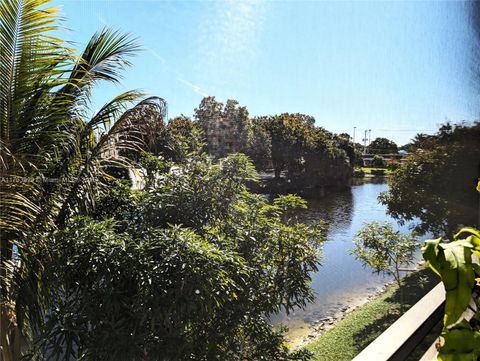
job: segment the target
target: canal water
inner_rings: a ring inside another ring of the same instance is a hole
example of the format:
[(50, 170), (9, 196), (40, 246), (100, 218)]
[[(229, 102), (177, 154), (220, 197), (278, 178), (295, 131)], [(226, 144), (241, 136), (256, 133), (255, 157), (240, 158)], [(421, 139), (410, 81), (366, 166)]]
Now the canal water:
[[(351, 255), (355, 235), (364, 225), (373, 221), (386, 222), (391, 222), (395, 228), (403, 232), (409, 232), (409, 223), (401, 227), (397, 225), (396, 221), (386, 214), (386, 208), (378, 202), (378, 197), (381, 192), (388, 190), (388, 185), (382, 180), (360, 180), (349, 191), (333, 193), (324, 198), (308, 200), (309, 209), (299, 214), (299, 218), (306, 223), (311, 223), (321, 218), (329, 222), (329, 229), (326, 242), (323, 246), (323, 253), (318, 272), (312, 274), (312, 287), (316, 295), (316, 300), (303, 310), (297, 310), (289, 315), (283, 314), (273, 316), (271, 319), (274, 324), (285, 323), (289, 328), (288, 338), (294, 343), (308, 335), (314, 323), (329, 317), (338, 318), (342, 311), (348, 307), (365, 303), (369, 295), (373, 295), (384, 287), (386, 283), (391, 282), (391, 278), (386, 276), (373, 274)], [(420, 261), (419, 254), (416, 261)]]

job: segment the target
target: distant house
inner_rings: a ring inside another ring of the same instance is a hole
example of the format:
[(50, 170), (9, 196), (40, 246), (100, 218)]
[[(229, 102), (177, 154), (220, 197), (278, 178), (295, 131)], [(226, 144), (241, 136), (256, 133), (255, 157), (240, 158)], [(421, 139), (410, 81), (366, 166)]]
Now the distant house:
[(196, 111), (195, 118), (202, 130), (206, 141), (206, 149), (209, 154), (218, 157), (224, 156), (229, 153), (242, 152), (246, 139), (246, 133), (248, 118), (248, 112), (245, 107), (240, 107), (236, 101), (232, 100), (228, 100), (225, 105), (216, 101), (214, 97), (205, 97), (202, 101), (199, 107)]
[(215, 117), (204, 123), (203, 129), (205, 138), (208, 145), (208, 150), (210, 154), (217, 156), (222, 156), (230, 153), (239, 152), (242, 148), (242, 139), (239, 135), (238, 125), (231, 119), (227, 117), (222, 117)]
[(365, 167), (370, 167), (373, 159), (375, 155), (379, 155), (383, 157), (383, 158), (387, 164), (395, 163), (399, 163), (401, 164), (405, 161), (406, 157), (409, 153), (404, 151), (399, 151), (398, 153), (392, 154), (366, 154), (362, 155), (362, 157), (363, 163)]

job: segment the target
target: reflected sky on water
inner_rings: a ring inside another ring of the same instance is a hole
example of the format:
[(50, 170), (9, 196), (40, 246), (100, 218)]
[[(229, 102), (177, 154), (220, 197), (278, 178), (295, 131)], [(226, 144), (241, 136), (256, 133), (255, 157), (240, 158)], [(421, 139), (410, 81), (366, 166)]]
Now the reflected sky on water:
[(393, 223), (395, 228), (409, 233), (409, 223), (401, 227), (393, 219), (386, 214), (386, 208), (378, 202), (378, 195), (389, 188), (384, 181), (369, 181), (359, 181), (347, 191), (329, 194), (326, 198), (308, 200), (309, 209), (298, 214), (299, 218), (306, 223), (314, 222), (321, 218), (325, 219), (329, 224), (327, 240), (323, 247), (323, 255), (318, 272), (312, 275), (312, 287), (316, 294), (316, 300), (304, 310), (298, 310), (288, 316), (283, 314), (272, 317), (273, 323), (284, 322), (291, 328), (302, 328), (316, 320), (326, 317), (334, 316), (343, 308), (359, 302), (380, 289), (391, 279), (385, 276), (372, 274), (371, 270), (362, 266), (350, 253), (353, 248), (353, 240), (357, 232), (367, 223), (374, 221), (388, 221)]

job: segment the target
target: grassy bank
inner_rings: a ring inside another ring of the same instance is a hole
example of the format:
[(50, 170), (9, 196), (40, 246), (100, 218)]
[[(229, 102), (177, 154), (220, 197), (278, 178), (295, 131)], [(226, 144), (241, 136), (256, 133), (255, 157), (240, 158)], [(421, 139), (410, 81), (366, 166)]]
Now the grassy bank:
[[(305, 347), (315, 354), (313, 360), (337, 361), (350, 360), (385, 330), (401, 315), (400, 296), (400, 289), (395, 285), (391, 285), (387, 291), (362, 307), (354, 311), (338, 322), (336, 326)], [(439, 278), (426, 267), (405, 278), (404, 283), (402, 287), (405, 301), (404, 306), (405, 311), (420, 299), (439, 282)], [(417, 350), (420, 355), (422, 350)], [(429, 346), (425, 345), (425, 350)]]
[(365, 167), (364, 167), (360, 167), (362, 168), (358, 168), (368, 174), (370, 174), (374, 171), (382, 171), (382, 169), (385, 173), (386, 174), (390, 174), (393, 172), (390, 169), (384, 168)]
[(368, 176), (375, 176), (375, 173), (378, 172), (383, 172), (385, 176), (388, 176), (393, 174), (393, 172), (391, 169), (385, 168), (365, 167), (357, 167), (353, 170), (361, 172)]

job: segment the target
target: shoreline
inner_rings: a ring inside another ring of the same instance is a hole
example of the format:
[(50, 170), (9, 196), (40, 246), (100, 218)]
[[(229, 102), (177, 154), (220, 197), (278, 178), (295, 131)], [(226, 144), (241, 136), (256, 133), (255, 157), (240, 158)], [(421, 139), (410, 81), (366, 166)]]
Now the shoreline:
[[(403, 314), (413, 306), (432, 289), (441, 282), (438, 276), (428, 266), (424, 265), (404, 278), (400, 289), (396, 283), (386, 287), (386, 291), (373, 298), (364, 305), (347, 314), (332, 327), (317, 338), (311, 338), (311, 342), (304, 344), (303, 348), (312, 353), (314, 361), (350, 361), (389, 327)], [(430, 341), (419, 344), (414, 351), (414, 355), (422, 356), (431, 345)], [(442, 322), (440, 321), (437, 328), (430, 333), (431, 337), (437, 337), (441, 331)], [(418, 360), (418, 358), (409, 358), (409, 360)]]
[[(310, 322), (301, 322), (298, 320), (291, 322), (288, 330), (286, 333), (286, 339), (290, 348), (294, 350), (302, 348), (315, 341), (326, 332), (334, 328), (337, 324), (354, 311), (359, 309), (365, 306), (379, 298), (393, 288), (398, 287), (394, 280), (390, 279), (378, 288), (372, 291), (357, 297), (353, 294), (354, 301), (347, 304), (338, 303), (340, 307), (333, 314), (318, 318)], [(409, 278), (428, 268), (423, 260), (419, 260), (416, 267), (407, 272), (402, 276), (402, 280)], [(350, 299), (353, 297), (350, 293)]]
[[(293, 350), (297, 350), (308, 345), (326, 332), (334, 328), (338, 322), (342, 320), (352, 312), (362, 307), (387, 292), (394, 283), (394, 280), (387, 282), (379, 289), (365, 296), (359, 297), (353, 304), (341, 306), (337, 312), (333, 315), (320, 318), (309, 323), (304, 323), (307, 327), (303, 326), (297, 327), (293, 330), (287, 331), (286, 339), (290, 348)], [(421, 268), (419, 267), (415, 272)]]

